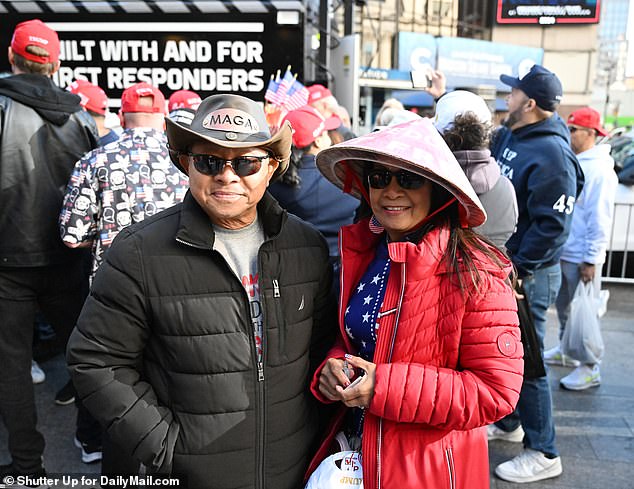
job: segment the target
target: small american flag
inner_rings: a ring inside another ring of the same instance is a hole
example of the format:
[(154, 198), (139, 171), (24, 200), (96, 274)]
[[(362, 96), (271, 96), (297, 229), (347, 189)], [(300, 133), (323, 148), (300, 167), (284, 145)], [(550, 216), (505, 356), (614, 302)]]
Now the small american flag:
[(101, 232), (100, 237), (101, 242), (103, 246), (110, 246), (116, 234), (110, 231), (104, 231), (106, 232)]
[(282, 100), (278, 93), (280, 82), (275, 80), (274, 75), (271, 75), (271, 77), (265, 93), (265, 100), (266, 100), (274, 104), (280, 104)]
[(147, 196), (144, 186), (139, 186), (135, 187), (135, 192), (136, 196), (139, 201), (145, 201)]
[(293, 84), (290, 88), (286, 94), (286, 99), (284, 105), (289, 111), (298, 109), (304, 106), (308, 103), (309, 93), (305, 86), (299, 81), (295, 80)]
[(296, 80), (297, 75), (293, 75), (291, 71), (289, 66), (280, 83), (277, 93), (281, 100), (278, 104), (284, 106), (286, 102), (287, 98), (287, 94), (290, 89)]

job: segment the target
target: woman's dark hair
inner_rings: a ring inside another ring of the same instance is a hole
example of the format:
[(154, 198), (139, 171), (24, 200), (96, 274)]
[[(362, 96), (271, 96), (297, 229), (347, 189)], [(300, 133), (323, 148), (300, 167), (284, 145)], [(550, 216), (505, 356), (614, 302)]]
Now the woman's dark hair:
[(491, 124), (481, 122), (473, 112), (468, 111), (455, 117), (453, 125), (446, 129), (442, 136), (451, 151), (472, 150), (488, 148), (492, 130)]
[[(501, 269), (504, 265), (497, 248), (489, 239), (477, 233), (470, 228), (463, 228), (460, 221), (459, 210), (460, 205), (456, 200), (454, 203), (427, 222), (421, 227), (404, 238), (407, 240), (416, 243), (420, 242), (426, 234), (438, 227), (445, 225), (449, 226), (450, 232), (447, 248), (442, 258), (447, 264), (451, 274), (457, 281), (458, 285), (463, 295), (468, 288), (478, 290), (483, 279), (474, 260), (474, 250), (482, 253)], [(430, 210), (430, 214), (453, 198), (452, 194), (442, 186), (432, 182), (432, 196)], [(373, 215), (369, 204), (363, 198), (355, 216), (355, 222)], [(373, 169), (375, 163), (367, 163), (363, 168), (363, 183), (368, 193), (367, 173)], [(465, 283), (464, 272), (469, 276), (469, 283)], [(510, 282), (514, 281), (513, 275)]]
[[(446, 222), (450, 229), (448, 244), (443, 257), (447, 264), (451, 274), (456, 278), (460, 289), (464, 294), (467, 287), (471, 286), (477, 291), (482, 281), (482, 277), (474, 260), (474, 251), (480, 252), (492, 261), (496, 266), (503, 268), (504, 264), (500, 258), (499, 249), (487, 238), (477, 233), (471, 228), (463, 228), (460, 223), (459, 210), (460, 203), (456, 202), (430, 222), (430, 227), (426, 232)], [(454, 197), (446, 189), (435, 184), (433, 188), (432, 199), (432, 210)], [(468, 284), (464, 278), (465, 273), (459, 273), (464, 271), (469, 278)], [(422, 239), (424, 233), (419, 237)]]
[(291, 187), (299, 187), (301, 184), (301, 178), (299, 175), (298, 170), (301, 166), (301, 161), (305, 151), (305, 149), (299, 149), (292, 145), (291, 152), (291, 156), (289, 160), (289, 165), (285, 173), (280, 177), (279, 182), (280, 182)]

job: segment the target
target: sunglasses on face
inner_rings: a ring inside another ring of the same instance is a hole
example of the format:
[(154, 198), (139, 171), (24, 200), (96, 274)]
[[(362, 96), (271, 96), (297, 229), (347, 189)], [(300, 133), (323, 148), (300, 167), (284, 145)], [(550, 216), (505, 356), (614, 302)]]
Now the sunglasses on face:
[(229, 164), (237, 176), (244, 177), (258, 173), (261, 169), (262, 161), (270, 158), (270, 155), (258, 156), (242, 156), (232, 159), (221, 158), (213, 155), (186, 153), (180, 153), (178, 156), (187, 159), (188, 164), (193, 164), (197, 171), (208, 176), (216, 176), (222, 172), (227, 164)]
[(569, 126), (568, 128), (570, 133), (572, 134), (578, 131), (588, 131), (588, 129), (579, 127)]
[(368, 183), (371, 188), (376, 189), (384, 189), (389, 186), (393, 176), (395, 177), (399, 186), (404, 189), (408, 190), (419, 189), (424, 185), (426, 178), (422, 176), (403, 170), (397, 172), (393, 172), (383, 169), (377, 169), (369, 172), (368, 177)]

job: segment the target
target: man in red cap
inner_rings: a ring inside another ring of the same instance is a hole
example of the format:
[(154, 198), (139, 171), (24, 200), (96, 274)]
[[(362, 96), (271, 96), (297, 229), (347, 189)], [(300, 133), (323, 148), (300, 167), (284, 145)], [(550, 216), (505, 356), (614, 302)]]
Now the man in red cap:
[(103, 146), (117, 140), (119, 136), (115, 131), (106, 126), (106, 115), (108, 111), (108, 98), (104, 91), (98, 86), (86, 80), (81, 79), (77, 79), (68, 86), (68, 91), (81, 97), (81, 105), (95, 121), (99, 135), (99, 146)]
[[(62, 241), (70, 248), (92, 248), (91, 282), (113, 240), (121, 230), (130, 225), (182, 201), (188, 187), (187, 177), (179, 172), (171, 162), (168, 153), (166, 137), (164, 133), (165, 99), (159, 89), (146, 83), (138, 83), (123, 91), (120, 116), (124, 130), (118, 140), (105, 146), (100, 146), (84, 156), (77, 162), (69, 180), (59, 220)], [(75, 444), (82, 450), (82, 461), (89, 464), (102, 458), (102, 441), (101, 430), (80, 403), (78, 407), (78, 418)], [(103, 466), (104, 472), (113, 464), (118, 468), (112, 472), (122, 473), (121, 463), (108, 460), (108, 455), (117, 455), (117, 451), (109, 451), (104, 458)]]
[(200, 96), (194, 92), (186, 90), (180, 90), (173, 93), (170, 97), (168, 103), (168, 107), (169, 117), (172, 121), (189, 126), (201, 101)]
[(307, 87), (309, 93), (308, 104), (318, 111), (326, 119), (335, 116), (339, 118), (339, 124), (335, 129), (345, 141), (346, 140), (356, 137), (351, 130), (349, 125), (344, 125), (343, 121), (339, 115), (345, 113), (349, 123), (350, 119), (345, 109), (341, 107), (336, 99), (330, 90), (321, 84), (314, 84)]
[(168, 112), (170, 113), (178, 109), (186, 108), (196, 110), (202, 101), (200, 96), (193, 91), (185, 90), (178, 90), (172, 94), (169, 98), (168, 105)]
[[(567, 121), (571, 140), (571, 146), (576, 155), (585, 176), (585, 185), (575, 205), (570, 233), (564, 247), (560, 262), (562, 275), (562, 282), (556, 302), (556, 306), (560, 325), (559, 339), (562, 338), (575, 291), (580, 282), (593, 284), (595, 294), (598, 298), (601, 286), (601, 273), (611, 230), (618, 179), (614, 169), (614, 161), (610, 155), (610, 144), (596, 144), (597, 137), (606, 136), (607, 132), (601, 125), (599, 112), (587, 106), (572, 112)], [(598, 362), (580, 364), (579, 360), (565, 356), (558, 345), (543, 353), (545, 362), (551, 364), (576, 367), (571, 373), (560, 380), (560, 386), (570, 390), (582, 390), (600, 385), (601, 380)]]
[(329, 246), (331, 262), (335, 263), (338, 256), (338, 233), (341, 226), (352, 224), (356, 208), (359, 203), (358, 199), (343, 193), (324, 178), (316, 167), (315, 158), (318, 152), (331, 146), (329, 131), (338, 128), (341, 120), (334, 116), (326, 119), (312, 107), (308, 105), (290, 112), (284, 117), (284, 121), (289, 121), (293, 129), (293, 153), (288, 170), (279, 181), (271, 185), (270, 192), (286, 210), (311, 223), (324, 235)]
[(70, 248), (91, 247), (93, 256), (92, 278), (103, 260), (103, 255), (119, 232), (133, 222), (137, 222), (181, 201), (188, 187), (187, 178), (172, 165), (168, 153), (164, 125), (166, 105), (164, 96), (159, 89), (142, 81), (126, 89), (122, 94), (120, 116), (124, 131), (114, 144), (96, 148), (78, 161), (69, 180), (59, 223), (63, 242)]
[(33, 327), (36, 311), (40, 309), (46, 321), (54, 327), (59, 344), (63, 348), (80, 312), (88, 286), (84, 254), (73, 252), (64, 246), (59, 236), (57, 218), (62, 202), (61, 188), (67, 183), (75, 161), (97, 144), (97, 133), (94, 121), (82, 110), (77, 96), (55, 86), (50, 77), (60, 68), (59, 56), (60, 46), (57, 33), (38, 20), (29, 20), (16, 26), (8, 53), (13, 75), (0, 80), (0, 220), (0, 343), (0, 415), (8, 431), (8, 449), (12, 462), (0, 467), (0, 480), (7, 476), (23, 475), (36, 476), (44, 473), (42, 458), (45, 442), (36, 425), (36, 413), (31, 376)]

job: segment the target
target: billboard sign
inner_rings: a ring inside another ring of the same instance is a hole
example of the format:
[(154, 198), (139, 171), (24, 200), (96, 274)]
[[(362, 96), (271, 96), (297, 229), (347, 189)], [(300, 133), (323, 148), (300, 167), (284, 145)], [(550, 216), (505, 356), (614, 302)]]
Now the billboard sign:
[(555, 24), (590, 24), (599, 22), (600, 8), (600, 0), (498, 0), (496, 20), (500, 24), (540, 24), (544, 25)]
[(407, 71), (429, 67), (440, 70), (445, 74), (448, 86), (452, 88), (463, 87), (491, 86), (503, 91), (508, 91), (508, 87), (500, 82), (499, 75), (504, 74), (518, 76), (518, 73), (525, 72), (534, 64), (541, 64), (543, 60), (543, 49), (464, 38), (443, 37), (435, 38), (427, 34), (401, 33), (398, 38), (399, 46), (399, 70)]
[[(269, 77), (278, 69), (284, 70), (289, 64), (301, 76), (303, 69), (303, 27), (300, 15), (295, 25), (282, 25), (277, 22), (277, 10), (264, 8), (257, 13), (232, 12), (208, 14), (198, 12), (198, 16), (165, 13), (150, 17), (132, 13), (112, 14), (82, 13), (58, 13), (42, 12), (36, 16), (59, 33), (61, 48), (61, 67), (53, 79), (60, 87), (66, 87), (76, 78), (86, 79), (100, 86), (111, 100), (118, 100), (124, 89), (139, 81), (144, 81), (159, 87), (167, 97), (175, 91), (183, 89), (195, 91), (203, 97), (219, 93), (236, 93), (257, 100), (263, 100)], [(6, 53), (15, 24), (35, 16), (16, 13), (3, 14), (3, 28), (0, 34), (0, 50)], [(0, 61), (0, 71), (10, 71), (5, 55)]]

